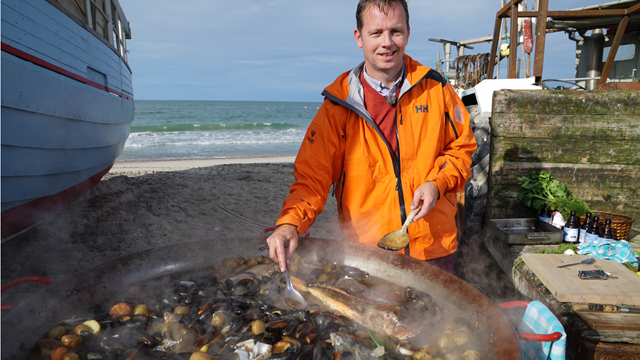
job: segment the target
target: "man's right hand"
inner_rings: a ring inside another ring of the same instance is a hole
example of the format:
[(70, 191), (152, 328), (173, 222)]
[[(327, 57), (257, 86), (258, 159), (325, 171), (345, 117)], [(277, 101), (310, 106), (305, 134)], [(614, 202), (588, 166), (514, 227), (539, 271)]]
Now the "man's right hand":
[(297, 248), (298, 242), (298, 234), (296, 229), (286, 226), (281, 226), (266, 240), (269, 247), (269, 256), (273, 261), (278, 263), (282, 272), (284, 273), (287, 265), (291, 260)]

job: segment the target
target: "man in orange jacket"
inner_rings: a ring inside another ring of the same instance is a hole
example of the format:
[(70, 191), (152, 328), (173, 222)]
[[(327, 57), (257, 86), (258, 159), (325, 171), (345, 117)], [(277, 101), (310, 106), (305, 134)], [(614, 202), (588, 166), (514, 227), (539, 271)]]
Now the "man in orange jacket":
[(298, 246), (298, 236), (308, 229), (323, 210), (331, 185), (335, 184), (339, 222), (345, 236), (350, 240), (374, 246), (382, 236), (401, 227), (409, 211), (423, 205), (409, 228), (410, 243), (403, 253), (427, 261), (453, 273), (453, 253), (457, 250), (456, 209), (455, 193), (461, 190), (470, 176), (471, 156), (477, 147), (470, 125), (469, 116), (461, 100), (441, 74), (418, 63), (404, 53), (410, 33), (408, 8), (405, 0), (360, 0), (356, 12), (357, 28), (354, 32), (355, 42), (363, 50), (364, 62), (340, 76), (324, 90), (325, 100), (307, 131), (294, 165), (295, 181), (285, 202), (274, 232), (267, 240), (271, 258), (278, 262), (283, 272)]

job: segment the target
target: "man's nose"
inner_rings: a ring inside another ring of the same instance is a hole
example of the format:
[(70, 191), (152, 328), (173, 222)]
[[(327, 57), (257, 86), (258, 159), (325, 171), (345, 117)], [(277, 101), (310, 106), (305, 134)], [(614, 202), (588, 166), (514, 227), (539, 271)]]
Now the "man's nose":
[(392, 45), (393, 45), (392, 36), (391, 32), (387, 31), (386, 30), (383, 34), (383, 46), (387, 46), (388, 47)]

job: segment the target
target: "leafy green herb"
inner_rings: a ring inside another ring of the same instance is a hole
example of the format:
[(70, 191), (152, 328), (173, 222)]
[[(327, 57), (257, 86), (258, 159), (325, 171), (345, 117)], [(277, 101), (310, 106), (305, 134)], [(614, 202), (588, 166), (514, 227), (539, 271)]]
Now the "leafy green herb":
[(539, 214), (547, 203), (550, 209), (560, 211), (566, 220), (568, 219), (570, 212), (575, 210), (577, 215), (581, 216), (585, 216), (587, 212), (591, 212), (587, 204), (574, 196), (565, 184), (553, 179), (553, 176), (543, 171), (536, 173), (530, 170), (529, 177), (520, 177), (516, 178), (522, 189), (518, 194), (526, 206), (536, 209)]
[(542, 249), (535, 250), (534, 253), (541, 254), (563, 254), (566, 250), (570, 249), (577, 253), (578, 253), (578, 248), (576, 244), (570, 243), (563, 243), (559, 245), (558, 245), (557, 249), (554, 250)]
[(377, 346), (383, 346), (385, 350), (386, 353), (390, 353), (389, 352), (390, 339), (388, 337), (384, 337), (380, 336), (380, 334), (376, 332), (375, 335), (368, 329), (367, 330), (372, 340), (375, 344)]

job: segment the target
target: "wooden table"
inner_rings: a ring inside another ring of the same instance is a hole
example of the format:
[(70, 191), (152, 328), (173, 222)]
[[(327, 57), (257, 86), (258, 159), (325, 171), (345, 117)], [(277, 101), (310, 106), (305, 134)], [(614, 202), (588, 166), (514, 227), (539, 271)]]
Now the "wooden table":
[[(553, 312), (563, 325), (567, 334), (567, 359), (640, 359), (640, 332), (637, 321), (640, 317), (635, 314), (628, 316), (617, 314), (595, 314), (587, 309), (587, 303), (567, 302), (560, 302), (549, 289), (522, 259), (523, 254), (532, 254), (539, 249), (555, 250), (558, 245), (514, 245), (510, 246), (488, 233), (484, 236), (484, 244), (506, 274), (510, 276), (515, 287), (526, 298), (542, 302)], [(637, 241), (631, 246), (638, 249)]]

